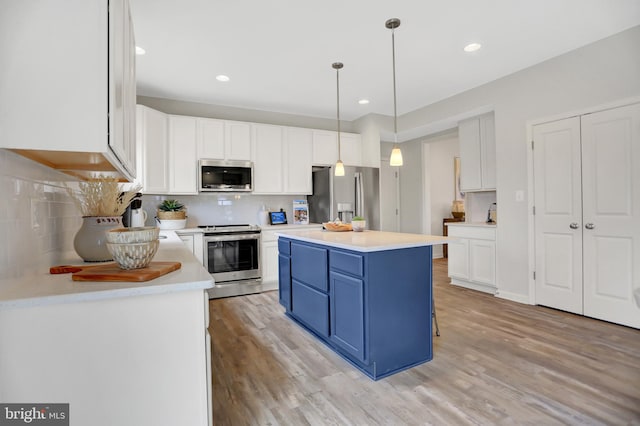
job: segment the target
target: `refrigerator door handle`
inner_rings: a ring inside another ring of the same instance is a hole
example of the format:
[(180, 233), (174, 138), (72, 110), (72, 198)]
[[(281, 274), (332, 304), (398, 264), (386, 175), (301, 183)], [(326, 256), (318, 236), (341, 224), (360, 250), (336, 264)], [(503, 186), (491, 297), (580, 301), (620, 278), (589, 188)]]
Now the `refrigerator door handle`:
[(362, 172), (356, 172), (354, 180), (355, 180), (355, 216), (362, 216), (364, 213), (364, 202), (363, 191)]

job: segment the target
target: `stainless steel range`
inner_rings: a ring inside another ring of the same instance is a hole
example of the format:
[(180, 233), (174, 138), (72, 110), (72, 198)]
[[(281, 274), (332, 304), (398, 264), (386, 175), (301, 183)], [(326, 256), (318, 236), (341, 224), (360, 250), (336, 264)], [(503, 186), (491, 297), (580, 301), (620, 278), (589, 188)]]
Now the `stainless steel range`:
[(239, 224), (235, 225), (222, 225), (200, 226), (204, 233), (203, 239), (204, 243), (204, 265), (214, 279), (215, 283), (214, 288), (209, 291), (210, 297), (224, 297), (259, 292), (261, 287), (261, 266), (260, 262), (261, 230), (257, 225)]

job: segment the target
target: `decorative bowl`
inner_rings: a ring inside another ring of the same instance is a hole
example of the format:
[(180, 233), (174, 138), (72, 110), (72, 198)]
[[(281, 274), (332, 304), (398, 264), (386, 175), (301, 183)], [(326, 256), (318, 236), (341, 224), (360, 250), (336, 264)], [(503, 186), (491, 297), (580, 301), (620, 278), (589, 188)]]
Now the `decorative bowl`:
[(366, 226), (366, 220), (352, 220), (351, 224), (354, 232), (361, 232), (365, 230)]
[(143, 268), (149, 265), (156, 253), (159, 245), (159, 240), (139, 243), (107, 243), (107, 248), (120, 268), (126, 270)]
[(133, 227), (131, 228), (118, 228), (107, 231), (106, 236), (108, 243), (115, 243), (119, 244), (128, 243), (140, 243), (153, 241), (158, 239), (160, 229), (157, 227)]
[(160, 219), (156, 218), (156, 221), (160, 230), (174, 230), (181, 229), (185, 228), (187, 220), (187, 219), (174, 220)]
[(349, 223), (344, 223), (325, 222), (323, 225), (324, 229), (334, 232), (341, 232), (352, 231), (352, 225)]

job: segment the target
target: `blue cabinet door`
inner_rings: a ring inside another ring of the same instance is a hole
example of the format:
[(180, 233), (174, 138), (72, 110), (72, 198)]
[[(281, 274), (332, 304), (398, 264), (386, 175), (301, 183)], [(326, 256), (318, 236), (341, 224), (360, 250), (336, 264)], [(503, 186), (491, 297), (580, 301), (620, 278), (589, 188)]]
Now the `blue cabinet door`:
[(332, 271), (330, 275), (330, 295), (331, 331), (330, 340), (342, 350), (364, 362), (367, 360), (365, 344), (365, 286), (363, 280)]
[(291, 311), (291, 280), (290, 257), (279, 253), (279, 301), (282, 306), (284, 306), (287, 311)]

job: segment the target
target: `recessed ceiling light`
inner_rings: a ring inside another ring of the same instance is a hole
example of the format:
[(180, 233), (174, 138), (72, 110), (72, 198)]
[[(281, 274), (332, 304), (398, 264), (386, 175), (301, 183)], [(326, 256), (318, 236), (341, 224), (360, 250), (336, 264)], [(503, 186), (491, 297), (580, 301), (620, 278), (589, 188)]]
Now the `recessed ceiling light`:
[(216, 79), (221, 82), (227, 82), (231, 79), (228, 76), (224, 75), (220, 75), (216, 76)]
[(136, 46), (135, 49), (136, 55), (144, 55), (146, 53), (145, 49), (139, 46)]
[(478, 43), (470, 43), (464, 47), (464, 51), (467, 52), (474, 52), (478, 50), (482, 47), (482, 45)]
[(369, 104), (369, 100), (367, 99), (361, 99), (357, 102), (361, 105), (364, 105)]

